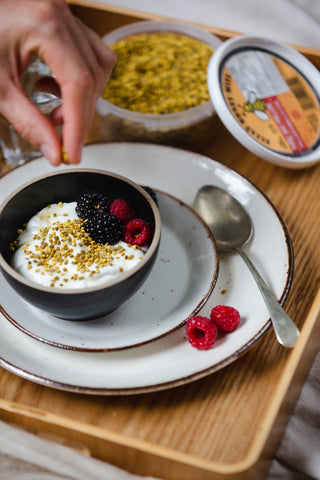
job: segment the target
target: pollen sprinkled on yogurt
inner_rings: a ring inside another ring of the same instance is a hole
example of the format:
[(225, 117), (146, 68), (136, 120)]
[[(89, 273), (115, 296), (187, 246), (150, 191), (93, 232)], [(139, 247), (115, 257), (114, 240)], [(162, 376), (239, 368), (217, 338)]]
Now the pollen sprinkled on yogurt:
[(85, 221), (79, 218), (76, 212), (76, 202), (64, 203), (60, 202), (46, 207), (31, 218), (24, 229), (20, 232), (17, 241), (15, 242), (12, 263), (13, 268), (27, 279), (44, 286), (62, 288), (81, 288), (95, 286), (113, 279), (132, 268), (142, 260), (144, 253), (138, 246), (128, 244), (122, 241), (114, 245), (95, 243), (85, 231), (84, 226)]

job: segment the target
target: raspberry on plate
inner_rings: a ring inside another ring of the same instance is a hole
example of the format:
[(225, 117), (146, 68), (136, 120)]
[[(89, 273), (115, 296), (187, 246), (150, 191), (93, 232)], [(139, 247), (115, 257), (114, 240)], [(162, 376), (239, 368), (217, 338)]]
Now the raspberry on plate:
[(117, 198), (111, 203), (110, 208), (110, 214), (114, 215), (121, 220), (124, 224), (136, 217), (136, 214), (132, 206), (125, 200), (121, 198)]
[(211, 310), (210, 319), (216, 324), (219, 331), (224, 332), (230, 332), (236, 329), (239, 324), (240, 320), (240, 316), (239, 311), (234, 308), (234, 307), (222, 305), (218, 305)]
[(186, 333), (189, 341), (192, 346), (198, 349), (202, 350), (206, 350), (210, 348), (214, 343), (218, 335), (218, 331), (216, 326), (209, 318), (201, 316), (193, 316), (188, 319), (186, 326)]
[(131, 220), (125, 225), (123, 235), (123, 240), (127, 243), (132, 245), (143, 246), (147, 245), (151, 237), (152, 230), (149, 224), (145, 220), (135, 218)]

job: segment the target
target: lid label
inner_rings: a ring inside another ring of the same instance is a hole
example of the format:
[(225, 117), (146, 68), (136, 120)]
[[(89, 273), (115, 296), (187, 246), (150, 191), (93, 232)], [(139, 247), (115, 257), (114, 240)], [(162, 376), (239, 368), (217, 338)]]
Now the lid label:
[(221, 74), (221, 84), (225, 100), (232, 114), (241, 127), (255, 140), (273, 150), (283, 153), (295, 155), (309, 150), (318, 140), (320, 132), (320, 110), (318, 98), (310, 85), (300, 73), (285, 61), (264, 51), (256, 49), (250, 49), (236, 52), (228, 58), (223, 67)]

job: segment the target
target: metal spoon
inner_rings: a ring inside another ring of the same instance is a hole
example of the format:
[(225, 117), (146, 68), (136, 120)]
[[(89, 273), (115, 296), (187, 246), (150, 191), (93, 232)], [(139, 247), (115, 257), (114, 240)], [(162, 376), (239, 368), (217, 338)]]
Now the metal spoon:
[(194, 202), (194, 208), (200, 215), (207, 224), (214, 236), (218, 250), (225, 251), (234, 250), (241, 256), (249, 268), (255, 279), (260, 290), (271, 318), (272, 323), (277, 339), (280, 344), (290, 348), (294, 347), (299, 336), (299, 330), (283, 309), (269, 287), (263, 279), (250, 259), (242, 248), (251, 238), (253, 231), (251, 219), (240, 203), (232, 196), (224, 190), (214, 186), (207, 185), (201, 188), (196, 195)]

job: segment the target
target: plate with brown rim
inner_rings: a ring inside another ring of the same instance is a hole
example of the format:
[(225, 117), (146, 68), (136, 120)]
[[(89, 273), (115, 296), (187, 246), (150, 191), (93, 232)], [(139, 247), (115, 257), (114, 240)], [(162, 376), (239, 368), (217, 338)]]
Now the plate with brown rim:
[(162, 221), (162, 231), (158, 255), (154, 266), (146, 281), (138, 291), (121, 307), (109, 314), (99, 318), (79, 322), (69, 321), (55, 317), (29, 304), (16, 294), (12, 287), (0, 275), (0, 287), (2, 294), (0, 312), (14, 325), (25, 333), (45, 343), (67, 349), (83, 351), (112, 351), (136, 347), (166, 335), (183, 325), (190, 316), (195, 314), (202, 308), (212, 292), (217, 279), (219, 263), (214, 240), (207, 226), (190, 206), (170, 195), (156, 190), (157, 200)]
[[(240, 326), (231, 334), (219, 338), (210, 350), (202, 351), (192, 348), (187, 339), (184, 325), (170, 333), (155, 340), (134, 348), (111, 351), (86, 352), (61, 348), (38, 341), (14, 326), (4, 315), (0, 315), (0, 365), (23, 378), (57, 389), (97, 395), (123, 395), (162, 390), (188, 383), (213, 373), (238, 359), (262, 337), (271, 324), (268, 313), (254, 280), (241, 258), (233, 254), (222, 254), (219, 259), (219, 275), (215, 286), (207, 301), (199, 311), (200, 315), (208, 315), (212, 307), (218, 304), (231, 305), (239, 310), (241, 317)], [(256, 186), (233, 170), (205, 156), (169, 147), (147, 144), (114, 143), (86, 145), (83, 152), (82, 165), (116, 172), (128, 177), (142, 185), (146, 185), (174, 196), (188, 205), (192, 205), (197, 190), (203, 185), (211, 183), (227, 190), (247, 209), (253, 222), (254, 234), (246, 249), (273, 290), (279, 302), (283, 303), (289, 292), (293, 273), (293, 253), (291, 240), (284, 221), (273, 204)], [(22, 181), (55, 169), (44, 159), (36, 159), (0, 178), (0, 194), (3, 199)], [(5, 296), (1, 293), (1, 304)]]

